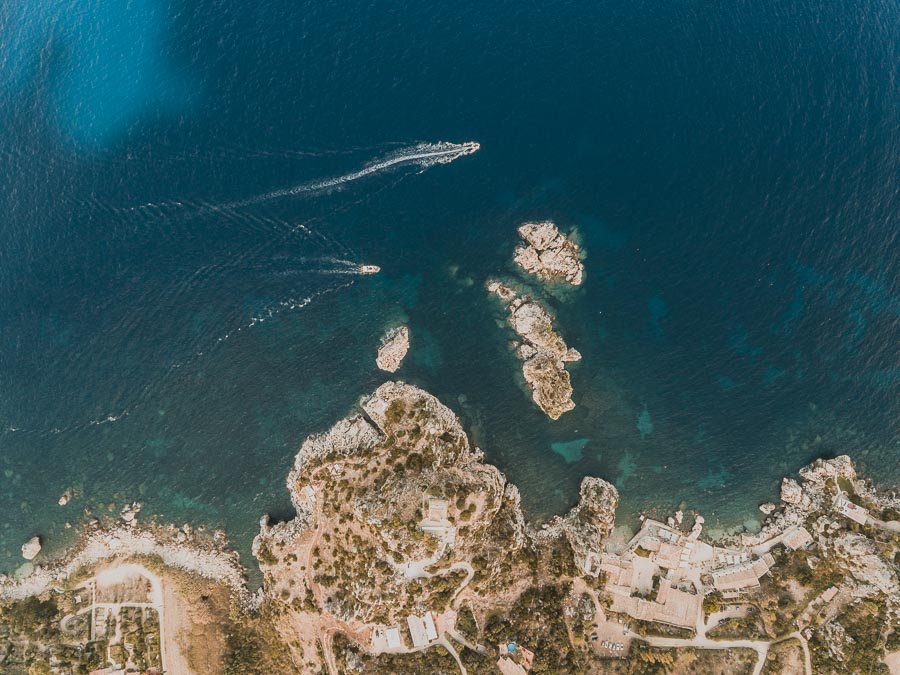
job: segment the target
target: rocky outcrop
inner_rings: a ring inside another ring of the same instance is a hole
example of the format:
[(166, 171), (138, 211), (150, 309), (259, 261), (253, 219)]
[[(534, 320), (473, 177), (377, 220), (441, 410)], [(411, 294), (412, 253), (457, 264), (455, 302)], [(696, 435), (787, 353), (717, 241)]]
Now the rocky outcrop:
[(21, 546), (21, 551), (22, 555), (25, 560), (30, 561), (34, 559), (42, 549), (41, 541), (39, 536), (34, 536)]
[(392, 373), (396, 371), (400, 366), (408, 351), (410, 344), (410, 335), (408, 327), (404, 325), (389, 330), (383, 337), (377, 353), (376, 362), (378, 368), (384, 371)]
[(842, 567), (850, 571), (856, 581), (865, 586), (870, 586), (887, 595), (894, 604), (900, 604), (900, 584), (897, 573), (883, 558), (878, 555), (878, 549), (875, 543), (867, 537), (858, 533), (845, 533), (832, 541), (833, 551), (842, 561)]
[(582, 284), (584, 268), (581, 259), (581, 250), (579, 246), (559, 231), (552, 221), (522, 224), (517, 230), (524, 241), (515, 251), (514, 260), (524, 271), (535, 275), (543, 281), (563, 281), (576, 286)]
[(487, 285), (488, 291), (497, 295), (506, 306), (509, 313), (509, 323), (523, 341), (516, 344), (516, 353), (522, 362), (523, 376), (531, 389), (534, 402), (552, 419), (557, 419), (564, 413), (576, 407), (571, 397), (573, 392), (569, 374), (565, 367), (566, 363), (580, 360), (581, 356), (577, 350), (568, 347), (559, 333), (555, 330), (552, 317), (543, 306), (529, 296), (521, 296), (511, 287), (496, 281), (490, 281)]
[(791, 505), (798, 505), (803, 501), (804, 495), (802, 489), (795, 479), (788, 478), (784, 478), (782, 482), (780, 498), (783, 503)]
[(615, 524), (615, 512), (619, 499), (618, 491), (613, 485), (604, 480), (594, 477), (585, 477), (581, 482), (579, 502), (558, 524), (571, 546), (576, 563), (580, 569), (587, 570), (592, 557), (599, 559), (603, 547)]

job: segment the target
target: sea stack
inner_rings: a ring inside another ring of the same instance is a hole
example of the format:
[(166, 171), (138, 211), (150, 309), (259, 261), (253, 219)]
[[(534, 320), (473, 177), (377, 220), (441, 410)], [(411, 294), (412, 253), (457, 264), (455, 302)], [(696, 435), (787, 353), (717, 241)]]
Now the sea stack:
[(565, 367), (566, 363), (581, 360), (581, 354), (573, 348), (569, 348), (559, 333), (555, 330), (552, 317), (544, 307), (531, 297), (524, 295), (520, 296), (513, 288), (497, 281), (488, 281), (487, 290), (500, 298), (509, 312), (509, 323), (523, 341), (515, 345), (517, 355), (522, 362), (523, 376), (532, 390), (533, 401), (552, 419), (556, 420), (564, 413), (573, 409), (575, 405), (571, 398), (573, 392), (569, 374)]
[(578, 287), (583, 281), (584, 266), (581, 260), (582, 252), (580, 246), (559, 231), (555, 224), (549, 221), (526, 223), (519, 227), (518, 231), (525, 243), (519, 245), (515, 251), (514, 260), (524, 271), (535, 275), (543, 281), (562, 281)]
[(376, 363), (379, 369), (392, 373), (396, 371), (400, 366), (408, 351), (410, 344), (410, 336), (408, 327), (404, 325), (388, 330), (384, 336), (379, 347), (376, 359)]

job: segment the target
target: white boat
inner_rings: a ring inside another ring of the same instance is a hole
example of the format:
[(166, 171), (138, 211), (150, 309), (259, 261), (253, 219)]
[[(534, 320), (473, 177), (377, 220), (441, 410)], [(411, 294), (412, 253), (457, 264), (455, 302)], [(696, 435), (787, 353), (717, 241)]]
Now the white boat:
[(375, 274), (380, 272), (381, 268), (376, 265), (362, 265), (360, 268), (360, 273), (365, 274)]

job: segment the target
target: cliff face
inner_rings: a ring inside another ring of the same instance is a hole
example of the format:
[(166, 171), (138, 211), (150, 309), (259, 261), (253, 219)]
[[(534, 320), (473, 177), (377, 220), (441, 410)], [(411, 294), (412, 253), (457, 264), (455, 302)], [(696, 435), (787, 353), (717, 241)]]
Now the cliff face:
[(551, 315), (535, 300), (528, 296), (520, 296), (513, 288), (496, 281), (487, 283), (487, 289), (501, 299), (509, 313), (509, 323), (523, 341), (516, 346), (516, 354), (522, 362), (523, 375), (531, 389), (533, 400), (551, 419), (557, 419), (564, 413), (575, 407), (572, 397), (573, 391), (569, 374), (565, 367), (566, 363), (580, 360), (581, 356), (577, 350), (568, 347), (562, 337), (555, 329)]
[(594, 477), (585, 477), (581, 484), (578, 504), (560, 521), (560, 527), (573, 551), (579, 569), (588, 569), (592, 555), (599, 559), (602, 548), (615, 526), (615, 512), (619, 499), (618, 491), (613, 485), (602, 479)]

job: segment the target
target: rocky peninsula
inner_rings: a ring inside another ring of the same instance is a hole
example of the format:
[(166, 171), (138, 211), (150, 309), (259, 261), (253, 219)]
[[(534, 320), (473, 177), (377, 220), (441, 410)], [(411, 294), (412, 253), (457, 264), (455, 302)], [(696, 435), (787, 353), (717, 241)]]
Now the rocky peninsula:
[[(845, 456), (815, 462), (783, 482), (780, 504), (773, 504), (762, 531), (711, 542), (703, 538), (703, 517), (678, 512), (665, 523), (646, 518), (628, 543), (612, 537), (619, 492), (602, 478), (584, 478), (576, 507), (539, 528), (525, 520), (518, 491), (468, 438), (458, 417), (434, 396), (412, 385), (391, 380), (360, 401), (359, 410), (303, 442), (286, 483), (296, 516), (276, 523), (263, 516), (253, 549), (263, 575), (262, 588), (251, 594), (236, 555), (228, 551), (223, 534), (138, 522), (136, 504), (125, 508), (117, 521), (87, 523), (81, 542), (67, 556), (0, 583), (0, 669), (4, 672), (67, 673), (131, 663), (153, 663), (178, 673), (413, 673), (642, 672), (829, 673), (883, 672), (900, 657), (900, 499), (878, 493)], [(117, 606), (116, 631), (97, 640), (73, 628), (86, 613)], [(125, 579), (144, 578), (151, 585), (142, 624), (120, 595), (134, 592)], [(86, 601), (82, 590), (108, 583), (117, 579), (114, 602)]]
[(538, 301), (528, 295), (521, 295), (511, 286), (492, 280), (487, 283), (487, 290), (499, 298), (509, 312), (509, 324), (522, 340), (515, 344), (516, 353), (522, 363), (522, 369), (525, 380), (531, 389), (533, 400), (550, 418), (556, 420), (564, 413), (574, 408), (570, 375), (565, 366), (569, 363), (580, 360), (581, 356), (577, 350), (568, 347), (562, 337), (555, 329), (552, 316)]
[(555, 224), (549, 220), (543, 222), (525, 223), (517, 229), (524, 242), (515, 249), (514, 260), (525, 272), (535, 275), (543, 281), (560, 281), (576, 286), (583, 282), (584, 267), (582, 261), (582, 251), (579, 245), (558, 230)]
[(388, 330), (382, 339), (378, 349), (376, 360), (376, 364), (378, 368), (386, 372), (393, 373), (398, 370), (409, 349), (410, 343), (410, 332), (407, 326), (404, 325)]

